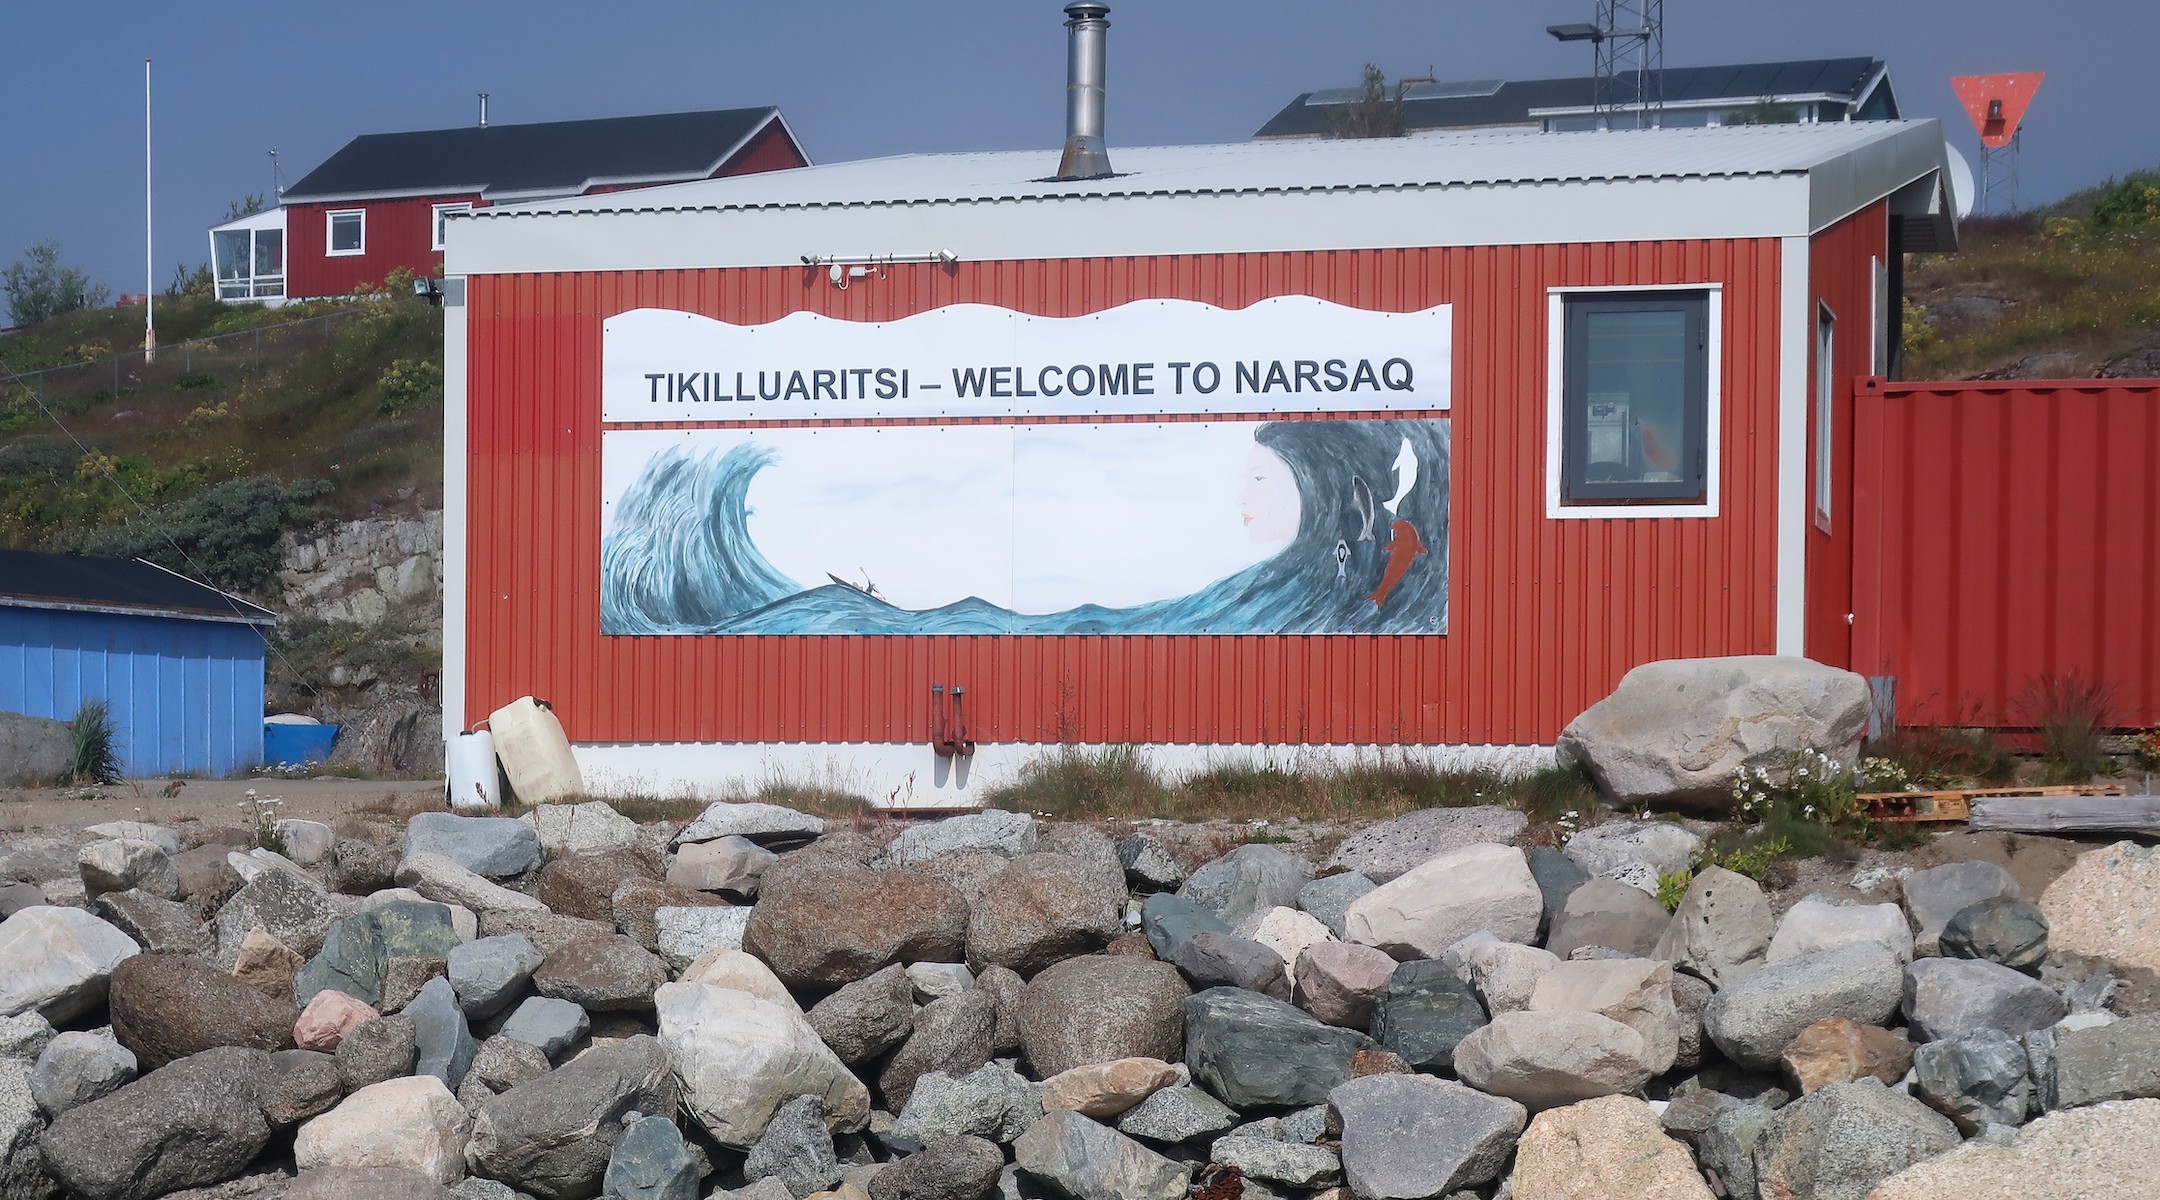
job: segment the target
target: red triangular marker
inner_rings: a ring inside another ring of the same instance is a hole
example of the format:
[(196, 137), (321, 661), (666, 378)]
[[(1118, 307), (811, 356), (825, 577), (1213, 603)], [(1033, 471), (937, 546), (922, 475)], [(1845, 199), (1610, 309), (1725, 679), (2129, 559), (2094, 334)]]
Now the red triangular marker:
[(2007, 145), (2016, 132), (2036, 90), (2044, 78), (2044, 71), (2005, 74), (1958, 76), (1951, 80), (1954, 89), (1986, 148), (1999, 148)]

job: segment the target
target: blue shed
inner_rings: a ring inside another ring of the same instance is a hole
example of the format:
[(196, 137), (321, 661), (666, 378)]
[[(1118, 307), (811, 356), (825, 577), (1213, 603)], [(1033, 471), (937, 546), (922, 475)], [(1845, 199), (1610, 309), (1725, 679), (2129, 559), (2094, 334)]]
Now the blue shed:
[(265, 629), (277, 620), (270, 611), (143, 561), (0, 550), (0, 709), (68, 721), (85, 701), (105, 700), (117, 730), (117, 750), (127, 776), (142, 777), (184, 772), (226, 776), (261, 764), (263, 743)]

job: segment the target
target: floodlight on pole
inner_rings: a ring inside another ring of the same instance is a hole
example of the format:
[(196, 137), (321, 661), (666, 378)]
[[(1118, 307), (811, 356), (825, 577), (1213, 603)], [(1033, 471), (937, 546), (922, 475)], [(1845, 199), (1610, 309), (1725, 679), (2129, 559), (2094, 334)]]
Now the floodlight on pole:
[(1547, 32), (1557, 40), (1564, 42), (1583, 41), (1601, 41), (1605, 35), (1604, 31), (1593, 25), (1584, 23), (1548, 25)]
[(1662, 0), (1598, 0), (1596, 22), (1548, 25), (1547, 33), (1560, 42), (1591, 42), (1594, 51), (1593, 108), (1604, 128), (1619, 128), (1622, 112), (1633, 113), (1638, 129), (1661, 125), (1662, 101)]

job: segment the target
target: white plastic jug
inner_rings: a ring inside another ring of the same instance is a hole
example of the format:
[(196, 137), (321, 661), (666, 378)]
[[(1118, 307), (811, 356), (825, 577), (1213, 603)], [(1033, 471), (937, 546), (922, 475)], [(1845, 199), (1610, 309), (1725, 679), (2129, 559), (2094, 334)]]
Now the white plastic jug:
[(499, 778), (493, 735), (487, 730), (461, 732), (447, 741), (447, 767), (449, 799), (453, 809), (461, 811), (500, 811)]
[(495, 750), (513, 794), (524, 804), (535, 805), (573, 800), (585, 794), (582, 776), (560, 723), (546, 702), (527, 696), (493, 712), (487, 722), (494, 735)]

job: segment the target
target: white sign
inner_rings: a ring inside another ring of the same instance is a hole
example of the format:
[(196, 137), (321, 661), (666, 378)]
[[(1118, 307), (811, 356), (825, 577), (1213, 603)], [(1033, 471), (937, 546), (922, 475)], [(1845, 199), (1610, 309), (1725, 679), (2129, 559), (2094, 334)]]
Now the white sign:
[(1039, 317), (989, 305), (956, 304), (889, 322), (857, 322), (800, 311), (763, 325), (735, 325), (672, 309), (636, 309), (604, 321), (601, 401), (604, 422), (785, 421), (863, 418), (1002, 417), (1441, 410), (1451, 406), (1451, 307), (1443, 305), (1411, 313), (1373, 312), (1306, 296), (1284, 296), (1232, 310), (1185, 300), (1145, 300), (1078, 317)]

